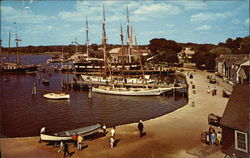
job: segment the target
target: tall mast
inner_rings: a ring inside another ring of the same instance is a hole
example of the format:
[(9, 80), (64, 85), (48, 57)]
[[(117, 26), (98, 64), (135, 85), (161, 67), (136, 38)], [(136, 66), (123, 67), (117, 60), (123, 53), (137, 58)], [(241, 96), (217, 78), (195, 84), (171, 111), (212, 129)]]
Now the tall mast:
[(1, 55), (2, 49), (2, 40), (0, 38), (0, 64), (3, 64), (2, 53)]
[(11, 37), (11, 32), (9, 30), (9, 36), (8, 47), (8, 51), (7, 62), (9, 62), (10, 49)]
[(62, 44), (62, 49), (61, 60), (62, 58), (61, 63), (61, 70), (63, 66), (64, 56), (64, 51), (63, 53), (64, 49), (63, 51), (64, 48)]
[(87, 15), (86, 18), (86, 47), (87, 61), (89, 56), (88, 47), (89, 43), (88, 34), (88, 24)]
[(127, 7), (127, 41), (128, 39), (127, 44), (127, 50), (129, 57), (129, 63), (131, 63), (131, 51), (130, 53), (131, 47), (131, 43), (130, 32), (129, 19), (128, 6)]
[(134, 40), (135, 48), (138, 49), (138, 45), (136, 37), (136, 34), (134, 30)]
[(18, 36), (16, 32), (16, 40), (15, 38), (16, 44), (16, 51), (17, 49), (16, 62), (18, 64), (20, 64), (19, 54), (18, 49), (18, 42), (22, 40), (17, 38), (19, 37)]
[(122, 25), (120, 25), (120, 29), (121, 33), (120, 32), (121, 41), (122, 47), (121, 45), (122, 56), (121, 61), (122, 59), (122, 75), (124, 78), (124, 46), (123, 33)]
[(106, 48), (106, 44), (107, 40), (105, 26), (105, 12), (104, 3), (103, 6), (103, 29), (102, 27), (103, 32), (103, 36), (102, 43), (103, 47), (104, 59), (105, 73), (107, 73), (107, 59)]
[(78, 43), (76, 41), (77, 41), (77, 37), (75, 37), (75, 41), (74, 40), (75, 46), (75, 53), (76, 55), (78, 51), (77, 48)]

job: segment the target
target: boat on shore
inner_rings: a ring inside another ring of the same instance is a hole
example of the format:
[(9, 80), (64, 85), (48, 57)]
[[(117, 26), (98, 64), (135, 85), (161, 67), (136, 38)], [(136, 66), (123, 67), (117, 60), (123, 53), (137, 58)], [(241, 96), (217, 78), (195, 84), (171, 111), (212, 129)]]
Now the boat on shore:
[(77, 135), (86, 136), (96, 133), (100, 132), (101, 126), (100, 124), (95, 124), (93, 125), (92, 125), (84, 127), (71, 130), (64, 131), (52, 134), (48, 134), (46, 133), (46, 129), (45, 127), (41, 128), (40, 135), (40, 141), (67, 141), (72, 140), (72, 135), (77, 134)]
[(53, 92), (51, 93), (47, 93), (43, 95), (44, 98), (49, 99), (57, 100), (66, 99), (70, 99), (70, 94), (62, 92), (58, 93)]
[(171, 88), (159, 88), (161, 87), (155, 88), (136, 88), (120, 87), (102, 86), (100, 86), (96, 88), (94, 87), (92, 87), (92, 91), (98, 93), (113, 95), (133, 96), (157, 96), (170, 91), (173, 89)]

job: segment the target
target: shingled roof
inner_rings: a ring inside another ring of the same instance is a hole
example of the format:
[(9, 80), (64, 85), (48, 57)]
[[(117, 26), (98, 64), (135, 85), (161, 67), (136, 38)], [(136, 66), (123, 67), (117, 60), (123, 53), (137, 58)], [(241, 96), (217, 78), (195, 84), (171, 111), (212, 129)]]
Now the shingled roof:
[(225, 110), (222, 117), (221, 122), (220, 122), (222, 126), (227, 127), (245, 132), (249, 132), (249, 121), (250, 114), (249, 116), (250, 108), (250, 85), (248, 84), (239, 84), (235, 86), (234, 85), (233, 91), (230, 97)]

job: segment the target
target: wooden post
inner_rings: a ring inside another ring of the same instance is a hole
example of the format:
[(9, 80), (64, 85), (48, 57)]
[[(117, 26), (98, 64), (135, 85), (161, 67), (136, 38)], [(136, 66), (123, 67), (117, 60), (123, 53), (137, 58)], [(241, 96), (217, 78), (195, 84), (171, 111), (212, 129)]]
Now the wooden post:
[(92, 85), (90, 85), (89, 88), (88, 98), (92, 100)]
[(36, 95), (37, 93), (36, 83), (33, 83), (32, 90), (32, 95)]

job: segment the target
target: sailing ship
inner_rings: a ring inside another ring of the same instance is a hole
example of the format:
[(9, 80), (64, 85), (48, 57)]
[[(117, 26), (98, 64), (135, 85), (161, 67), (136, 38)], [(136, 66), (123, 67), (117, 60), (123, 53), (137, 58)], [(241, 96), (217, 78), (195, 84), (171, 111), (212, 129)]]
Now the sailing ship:
[[(2, 67), (2, 71), (5, 72), (23, 73), (32, 72), (36, 72), (37, 70), (37, 66), (35, 65), (24, 65), (20, 64), (20, 59), (18, 51), (18, 42), (22, 41), (21, 40), (20, 38), (19, 40), (17, 33), (16, 34), (16, 40), (15, 38), (16, 44), (16, 62), (10, 63), (12, 62), (9, 62), (3, 63)], [(10, 38), (11, 34), (9, 32), (9, 49), (10, 47)], [(8, 53), (10, 53), (9, 51)]]
[[(139, 61), (140, 69), (142, 73), (142, 80), (136, 79), (137, 80), (136, 81), (140, 81), (141, 83), (145, 83), (145, 87), (138, 88), (136, 85), (130, 85), (130, 87), (118, 86), (117, 85), (113, 79), (115, 78), (112, 75), (112, 67), (110, 67), (111, 63), (110, 65), (106, 52), (106, 42), (107, 36), (106, 38), (105, 23), (105, 12), (102, 14), (104, 15), (103, 26), (103, 37), (102, 41), (104, 56), (105, 72), (108, 77), (110, 77), (106, 79), (110, 79), (111, 83), (112, 84), (101, 85), (103, 86), (92, 87), (92, 91), (95, 92), (105, 94), (119, 95), (138, 96), (152, 96), (159, 95), (161, 94), (172, 90), (172, 88), (162, 87), (155, 87), (149, 88), (147, 85), (147, 78), (145, 78), (145, 76), (142, 63), (139, 55)], [(121, 62), (121, 71), (120, 69), (121, 75), (121, 79), (120, 81), (125, 83), (125, 81), (127, 82), (131, 81), (135, 81), (136, 80), (134, 78), (125, 78), (124, 73), (126, 59), (128, 56), (128, 61), (131, 62), (131, 40), (132, 36), (130, 31), (130, 27), (131, 26), (127, 25), (128, 38), (127, 49), (124, 49), (123, 35), (122, 26), (121, 27), (121, 35), (120, 33), (121, 39), (121, 54), (119, 58)], [(86, 76), (82, 75), (82, 77), (84, 80)], [(128, 24), (129, 23), (129, 19), (127, 15)], [(89, 80), (93, 80), (94, 78), (93, 77)], [(128, 12), (128, 7), (127, 9), (127, 14)], [(104, 11), (104, 7), (103, 5), (103, 9)], [(138, 49), (137, 45), (136, 48)]]

